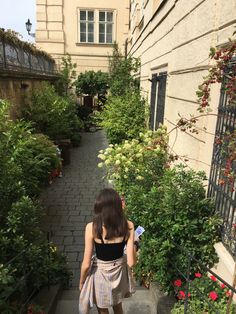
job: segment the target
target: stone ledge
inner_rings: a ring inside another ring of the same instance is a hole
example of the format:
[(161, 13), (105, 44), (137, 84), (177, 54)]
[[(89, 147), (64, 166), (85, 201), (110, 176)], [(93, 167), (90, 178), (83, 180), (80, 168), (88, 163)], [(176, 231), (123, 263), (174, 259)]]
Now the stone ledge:
[(176, 301), (174, 297), (173, 296), (169, 296), (167, 295), (163, 292), (158, 284), (154, 282), (150, 284), (150, 288), (149, 288), (154, 304), (156, 304), (157, 308), (157, 313), (160, 314), (170, 314), (173, 307)]
[(57, 303), (62, 291), (62, 286), (59, 284), (51, 286), (48, 287), (45, 287), (39, 291), (39, 292), (33, 300), (35, 303), (42, 307), (45, 313), (46, 314), (51, 314), (55, 313), (55, 308), (56, 310)]

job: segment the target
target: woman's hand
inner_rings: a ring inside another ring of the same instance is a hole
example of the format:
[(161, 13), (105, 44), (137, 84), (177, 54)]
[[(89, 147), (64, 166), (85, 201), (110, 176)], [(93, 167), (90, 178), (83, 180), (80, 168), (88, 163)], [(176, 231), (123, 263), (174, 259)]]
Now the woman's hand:
[(85, 283), (79, 283), (79, 290), (81, 291), (83, 287), (83, 284)]

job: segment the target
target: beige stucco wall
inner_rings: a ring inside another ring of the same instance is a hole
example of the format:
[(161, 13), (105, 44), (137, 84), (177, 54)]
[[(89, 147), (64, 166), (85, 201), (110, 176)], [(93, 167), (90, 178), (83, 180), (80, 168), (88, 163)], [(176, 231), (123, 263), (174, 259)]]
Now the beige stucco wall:
[(78, 14), (78, 9), (84, 8), (94, 10), (102, 9), (107, 10), (113, 10), (114, 14), (113, 35), (114, 41), (116, 41), (121, 49), (124, 50), (124, 46), (128, 31), (129, 9), (129, 0), (105, 0), (101, 1), (87, 0), (36, 0), (37, 7), (36, 42), (37, 46), (48, 52), (57, 59), (59, 59), (68, 52), (72, 56), (72, 61), (77, 63), (77, 72), (79, 73), (88, 70), (96, 70), (108, 71), (108, 55), (112, 53), (112, 44), (84, 44), (79, 43)]
[[(189, 1), (183, 0), (135, 0), (137, 8), (137, 16), (133, 17), (136, 21), (132, 23), (129, 33), (129, 47), (128, 51), (132, 56), (141, 58), (141, 65), (140, 80), (143, 93), (147, 95), (150, 103), (151, 82), (149, 80), (153, 74), (166, 70), (168, 74), (166, 91), (164, 123), (168, 126), (168, 130), (173, 129), (173, 124), (179, 119), (178, 114), (188, 117), (192, 114), (197, 115), (197, 102), (196, 91), (203, 80), (212, 61), (208, 58), (211, 45), (218, 47), (228, 42), (228, 38), (232, 36), (235, 30), (234, 26), (236, 22), (236, 0), (193, 0)], [(209, 174), (211, 161), (216, 121), (216, 117), (212, 115), (201, 119), (198, 124), (199, 128), (207, 127), (207, 133), (200, 130), (197, 141), (188, 135), (179, 131), (170, 133), (170, 145), (177, 154), (189, 157), (188, 165), (196, 170), (205, 170)], [(231, 284), (234, 272), (235, 262), (222, 243), (217, 243), (216, 248), (220, 261), (214, 270), (227, 281)], [(216, 113), (219, 101), (219, 84), (212, 87), (211, 96), (211, 102), (212, 114)], [(140, 12), (142, 2), (144, 6), (144, 14), (142, 22)]]
[[(197, 98), (195, 93), (211, 62), (208, 57), (210, 46), (219, 46), (227, 42), (228, 38), (232, 36), (236, 19), (236, 0), (193, 0), (189, 1), (181, 0), (144, 0), (144, 10), (143, 21), (139, 21), (136, 16), (136, 22), (130, 25), (136, 25), (136, 29), (132, 28), (129, 33), (129, 53), (132, 55), (141, 59), (141, 87), (150, 98), (151, 84), (148, 80), (155, 73), (161, 72), (163, 69), (167, 69), (168, 74), (165, 107), (165, 123), (170, 130), (172, 127), (170, 122), (174, 123), (177, 121), (179, 113), (189, 117), (189, 114), (197, 114)], [(198, 135), (200, 142), (183, 133), (178, 132), (177, 140), (175, 141), (176, 133), (174, 132), (170, 134), (170, 147), (176, 141), (173, 148), (175, 152), (181, 155), (187, 155), (191, 158), (189, 165), (194, 168), (204, 170), (209, 174), (213, 144), (213, 136), (202, 132)], [(215, 127), (215, 116), (210, 116), (199, 122), (199, 127), (206, 125), (209, 133), (214, 133)], [(217, 108), (219, 99), (219, 86), (214, 86), (212, 94), (212, 106), (214, 112)], [(136, 0), (137, 14), (141, 18), (140, 12), (141, 8), (142, 0)]]

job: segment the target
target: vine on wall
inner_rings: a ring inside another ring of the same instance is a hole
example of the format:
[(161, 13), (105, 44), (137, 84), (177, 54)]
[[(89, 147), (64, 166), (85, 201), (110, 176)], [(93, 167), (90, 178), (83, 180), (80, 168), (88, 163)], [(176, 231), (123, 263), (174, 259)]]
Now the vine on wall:
[[(232, 63), (233, 58), (236, 57), (236, 41), (230, 41), (228, 45), (220, 49), (212, 48), (210, 50), (210, 58), (216, 62), (210, 67), (208, 75), (204, 77), (203, 83), (198, 87), (197, 94), (199, 106), (198, 107), (199, 114), (195, 116), (193, 115), (188, 118), (180, 115), (180, 118), (169, 133), (177, 129), (185, 133), (202, 142), (204, 142), (196, 137), (200, 130), (207, 132), (206, 128), (201, 129), (195, 124), (202, 118), (208, 116), (216, 116), (217, 114), (212, 113), (210, 93), (213, 84), (219, 83), (223, 83), (226, 78), (228, 82), (224, 87), (227, 98), (227, 107), (236, 110), (236, 64)], [(229, 184), (232, 193), (235, 189), (234, 185), (236, 177), (235, 169), (236, 165), (236, 129), (232, 132), (227, 131), (223, 135), (215, 137), (215, 144), (220, 146), (221, 153), (225, 160), (225, 165), (223, 169), (218, 183), (221, 185)], [(232, 119), (229, 113), (227, 118)], [(180, 156), (176, 156), (177, 159)]]

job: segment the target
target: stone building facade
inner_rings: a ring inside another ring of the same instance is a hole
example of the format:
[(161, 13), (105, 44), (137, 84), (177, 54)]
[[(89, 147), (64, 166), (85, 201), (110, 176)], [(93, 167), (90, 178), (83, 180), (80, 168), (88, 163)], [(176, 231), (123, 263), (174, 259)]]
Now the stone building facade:
[[(196, 92), (204, 77), (207, 73), (212, 61), (209, 57), (210, 47), (221, 47), (228, 43), (229, 38), (235, 38), (236, 10), (236, 0), (193, 0), (189, 1), (183, 0), (130, 0), (130, 24), (128, 46), (128, 53), (135, 57), (139, 57), (141, 62), (140, 79), (140, 86), (150, 105), (150, 127), (155, 130), (161, 122), (167, 125), (169, 131), (173, 128), (179, 118), (179, 114), (189, 118), (191, 114), (199, 114), (196, 110), (198, 106)], [(201, 119), (198, 124), (199, 132), (197, 140), (183, 132), (176, 130), (170, 133), (170, 147), (175, 155), (186, 156), (189, 166), (197, 170), (204, 170), (209, 177), (211, 172), (215, 129), (216, 131), (216, 116), (210, 115)], [(217, 249), (221, 261), (216, 270), (230, 282), (234, 271), (235, 263), (228, 250), (219, 242)], [(236, 222), (235, 211), (235, 193), (227, 192), (223, 189), (217, 189), (217, 180), (214, 181), (216, 198), (219, 191), (225, 199), (221, 204), (223, 212), (227, 212), (228, 227), (232, 229), (232, 221)], [(220, 100), (220, 84), (212, 88), (211, 95), (211, 107), (217, 114)], [(202, 127), (207, 127), (207, 132), (201, 131)], [(229, 128), (236, 128), (235, 124)]]
[(105, 0), (101, 1), (87, 0), (36, 0), (37, 17), (36, 34), (36, 42), (37, 46), (48, 52), (57, 60), (66, 54), (70, 54), (73, 62), (77, 62), (77, 72), (79, 73), (88, 70), (100, 70), (104, 72), (108, 71), (108, 55), (112, 53), (112, 45), (115, 41), (123, 50), (128, 31), (129, 9), (129, 0)]

